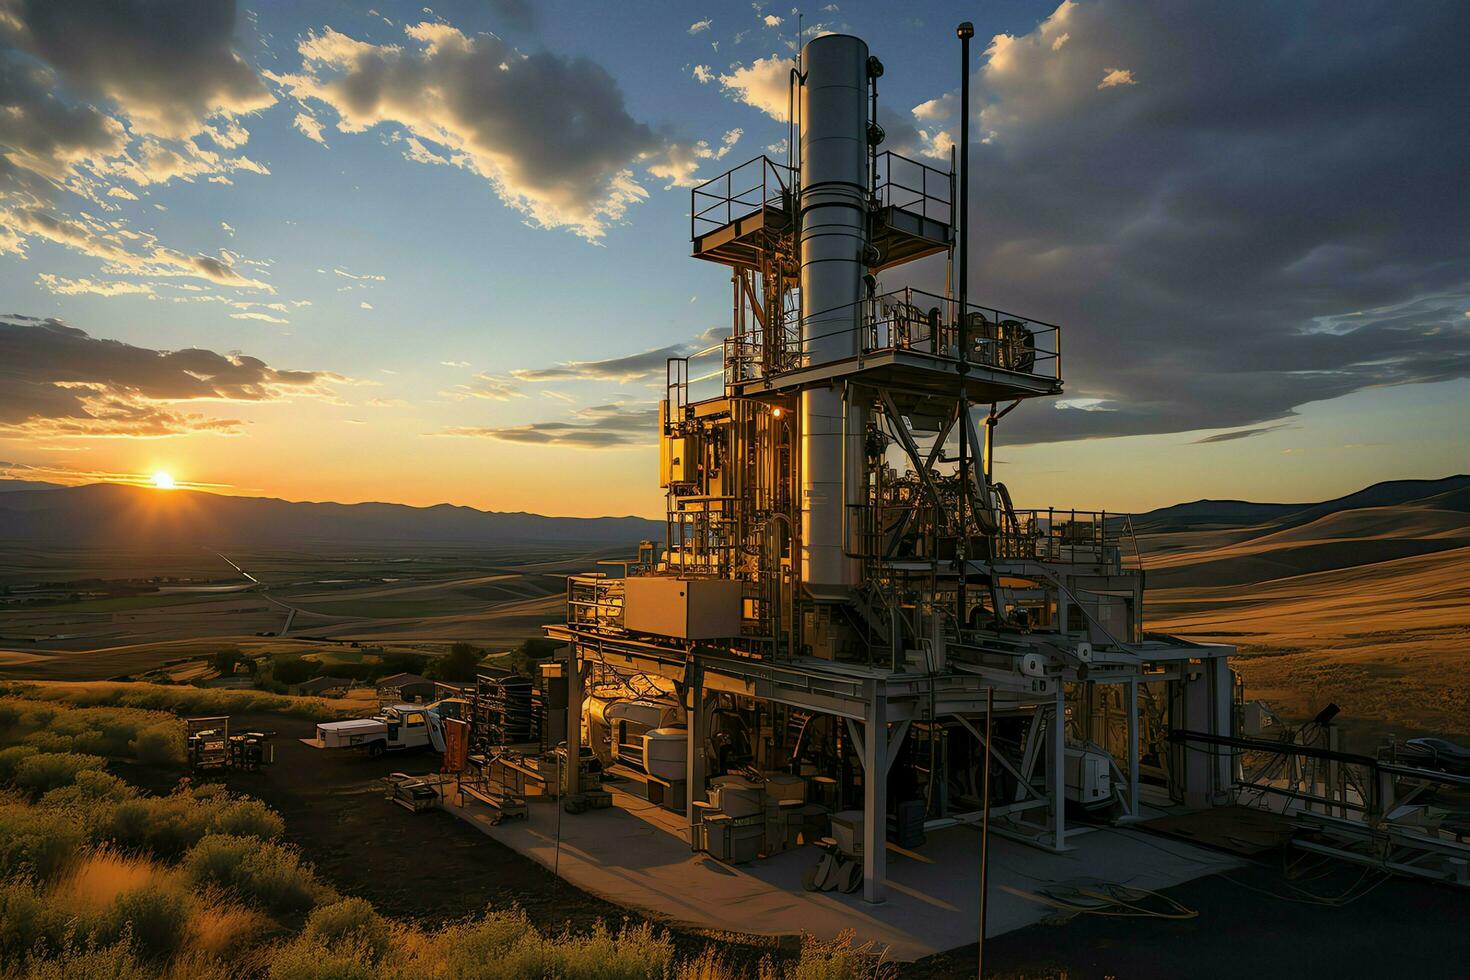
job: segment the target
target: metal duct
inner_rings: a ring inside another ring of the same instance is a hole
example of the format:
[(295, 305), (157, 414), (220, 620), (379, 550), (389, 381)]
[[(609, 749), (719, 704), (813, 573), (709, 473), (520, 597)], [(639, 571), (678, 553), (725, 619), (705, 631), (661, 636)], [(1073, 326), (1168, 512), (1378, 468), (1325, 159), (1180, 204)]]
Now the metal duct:
[[(801, 89), (800, 257), (801, 269), (802, 345), (808, 364), (817, 365), (854, 356), (858, 353), (868, 194), (867, 122), (868, 48), (861, 39), (844, 35), (828, 35), (811, 40), (803, 49), (802, 63), (805, 79)], [(813, 597), (842, 600), (860, 580), (859, 563), (844, 554), (847, 505), (861, 502), (863, 410), (852, 403), (842, 382), (801, 392), (801, 446), (802, 580)]]

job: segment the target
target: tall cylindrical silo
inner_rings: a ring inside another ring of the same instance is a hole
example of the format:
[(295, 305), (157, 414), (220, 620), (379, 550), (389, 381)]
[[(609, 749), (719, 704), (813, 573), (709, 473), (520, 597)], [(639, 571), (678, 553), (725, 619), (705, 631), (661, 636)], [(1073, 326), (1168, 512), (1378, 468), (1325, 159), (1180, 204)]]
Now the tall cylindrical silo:
[[(803, 50), (802, 65), (805, 75), (800, 102), (800, 237), (802, 341), (807, 363), (813, 366), (852, 357), (858, 353), (869, 183), (867, 148), (867, 45), (860, 39), (844, 35), (826, 35), (810, 41)], [(807, 590), (818, 599), (842, 599), (859, 583), (860, 564), (845, 554), (844, 517), (849, 505), (860, 502), (863, 422), (862, 409), (847, 398), (847, 385), (841, 381), (800, 394), (801, 444), (802, 579)]]

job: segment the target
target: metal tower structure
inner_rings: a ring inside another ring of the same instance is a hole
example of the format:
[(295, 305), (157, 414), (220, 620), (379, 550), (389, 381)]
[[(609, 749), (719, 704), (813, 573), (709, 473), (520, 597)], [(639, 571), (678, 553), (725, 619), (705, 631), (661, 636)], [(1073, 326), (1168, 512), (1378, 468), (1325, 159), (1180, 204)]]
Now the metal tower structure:
[[(592, 679), (663, 692), (679, 707), (688, 729), (686, 787), (691, 839), (709, 778), (740, 767), (822, 777), (836, 807), (863, 811), (864, 897), (880, 901), (885, 877), (885, 829), (900, 803), (932, 829), (980, 819), (987, 784), (992, 830), (1059, 851), (1067, 846), (1066, 804), (1107, 805), (1122, 819), (1139, 814), (1139, 780), (1158, 779), (1176, 798), (1201, 807), (1227, 798), (1233, 776), (1229, 758), (1167, 744), (1168, 728), (1231, 733), (1231, 649), (1148, 634), (1142, 629), (1143, 572), (1126, 515), (1016, 507), (995, 474), (994, 437), (999, 422), (1025, 402), (1062, 392), (1061, 330), (1053, 324), (913, 288), (884, 291), (878, 277), (929, 256), (954, 256), (957, 222), (954, 174), (880, 149), (885, 135), (875, 120), (881, 64), (858, 37), (826, 34), (805, 44), (793, 77), (800, 155), (794, 167), (761, 156), (692, 190), (692, 257), (730, 269), (733, 325), (724, 344), (670, 363), (660, 415), (660, 483), (667, 491), (667, 538), (621, 568), (569, 578), (566, 623), (547, 630), (565, 641), (573, 705)], [(583, 728), (572, 710), (566, 739), (578, 746)], [(990, 740), (984, 738), (987, 694), (993, 698)]]

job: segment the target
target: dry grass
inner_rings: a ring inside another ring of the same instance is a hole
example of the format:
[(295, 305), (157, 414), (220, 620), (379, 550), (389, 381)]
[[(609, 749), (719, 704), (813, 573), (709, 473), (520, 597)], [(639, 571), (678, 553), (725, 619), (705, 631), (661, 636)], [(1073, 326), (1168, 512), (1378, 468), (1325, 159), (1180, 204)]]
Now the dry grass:
[(149, 858), (135, 854), (127, 854), (108, 848), (101, 848), (86, 854), (54, 887), (51, 893), (52, 901), (67, 909), (78, 912), (99, 911), (110, 905), (121, 894), (148, 886), (174, 883), (175, 876)]

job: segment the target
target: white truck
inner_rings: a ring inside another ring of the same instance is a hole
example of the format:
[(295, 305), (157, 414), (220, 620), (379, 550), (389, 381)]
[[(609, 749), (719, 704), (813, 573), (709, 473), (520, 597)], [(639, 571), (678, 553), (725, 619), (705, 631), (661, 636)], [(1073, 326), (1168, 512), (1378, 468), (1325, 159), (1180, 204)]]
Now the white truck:
[(443, 721), (444, 717), (461, 717), (465, 702), (459, 699), (444, 699), (427, 705), (415, 704), (399, 704), (386, 707), (373, 717), (321, 723), (317, 725), (315, 738), (300, 740), (305, 744), (318, 749), (363, 749), (370, 757), (377, 758), (388, 752), (428, 747), (440, 752), (444, 750)]

